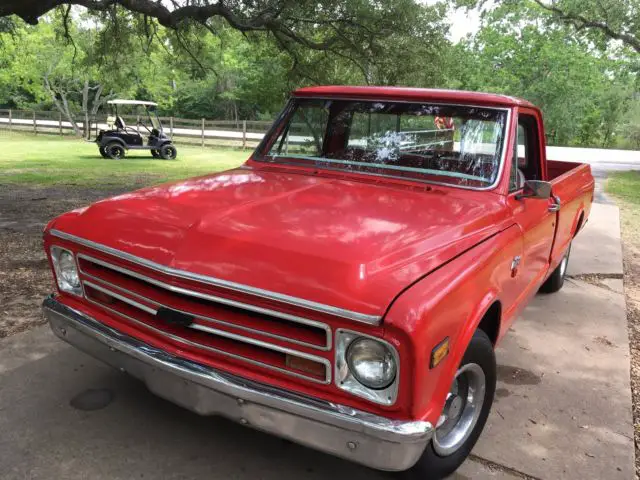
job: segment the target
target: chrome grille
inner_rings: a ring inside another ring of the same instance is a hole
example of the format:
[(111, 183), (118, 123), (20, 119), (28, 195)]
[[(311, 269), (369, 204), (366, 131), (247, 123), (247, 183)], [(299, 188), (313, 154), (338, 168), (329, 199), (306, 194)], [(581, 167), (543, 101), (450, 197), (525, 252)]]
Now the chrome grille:
[[(188, 346), (318, 383), (330, 384), (332, 370), (330, 361), (326, 358), (281, 345), (285, 344), (326, 352), (332, 349), (331, 330), (327, 324), (297, 316), (174, 285), (85, 254), (78, 254), (78, 261), (85, 298), (109, 312), (150, 331), (154, 334)], [(194, 323), (184, 329), (184, 334), (169, 331), (165, 326), (157, 324), (156, 313), (163, 307), (186, 314), (194, 318)], [(289, 358), (302, 359), (322, 367), (323, 375), (314, 375), (289, 367)], [(265, 354), (274, 361), (260, 361), (251, 357), (251, 350)], [(223, 347), (225, 342), (241, 351), (234, 353)], [(248, 315), (239, 322), (224, 317), (240, 318), (241, 313)], [(117, 302), (122, 308), (112, 306), (111, 301)], [(175, 303), (182, 303), (182, 308), (177, 307)], [(215, 316), (206, 312), (213, 311)]]

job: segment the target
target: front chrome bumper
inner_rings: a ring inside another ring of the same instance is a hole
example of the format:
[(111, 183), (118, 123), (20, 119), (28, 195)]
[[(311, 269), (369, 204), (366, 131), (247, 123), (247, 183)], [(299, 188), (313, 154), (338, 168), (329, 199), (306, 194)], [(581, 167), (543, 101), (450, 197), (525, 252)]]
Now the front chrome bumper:
[(220, 415), (262, 431), (268, 432), (312, 448), (380, 470), (401, 471), (412, 467), (423, 452), (433, 433), (433, 427), (429, 422), (392, 420), (345, 406), (303, 396), (255, 382), (177, 357), (115, 330), (86, 315), (64, 305), (51, 296), (45, 299), (43, 306), (44, 315), (58, 337), (92, 356), (126, 372), (143, 381), (152, 392), (201, 415)]

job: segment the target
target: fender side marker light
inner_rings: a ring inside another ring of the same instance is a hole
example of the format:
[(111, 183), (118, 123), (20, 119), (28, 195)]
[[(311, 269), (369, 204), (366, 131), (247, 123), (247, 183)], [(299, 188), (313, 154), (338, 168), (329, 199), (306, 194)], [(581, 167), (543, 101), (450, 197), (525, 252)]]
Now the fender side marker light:
[(449, 337), (447, 337), (442, 341), (433, 349), (431, 353), (430, 368), (432, 369), (436, 367), (449, 353)]

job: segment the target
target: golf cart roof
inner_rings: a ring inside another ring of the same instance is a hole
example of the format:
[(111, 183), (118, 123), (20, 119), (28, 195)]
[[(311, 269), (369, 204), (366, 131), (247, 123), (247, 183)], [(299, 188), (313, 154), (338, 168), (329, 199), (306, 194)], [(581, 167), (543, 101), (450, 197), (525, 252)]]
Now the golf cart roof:
[(138, 105), (153, 106), (157, 106), (157, 103), (148, 101), (129, 100), (119, 99), (114, 99), (116, 100), (112, 100), (108, 101), (108, 104), (119, 105)]

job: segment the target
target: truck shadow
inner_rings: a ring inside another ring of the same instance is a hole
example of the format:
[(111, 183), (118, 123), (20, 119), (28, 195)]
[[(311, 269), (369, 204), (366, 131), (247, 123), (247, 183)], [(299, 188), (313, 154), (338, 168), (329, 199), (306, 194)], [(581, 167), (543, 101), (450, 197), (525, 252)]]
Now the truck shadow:
[(389, 476), (312, 450), (217, 417), (201, 417), (151, 394), (141, 382), (114, 370), (71, 348), (65, 348), (59, 352), (0, 374), (0, 429), (8, 434), (0, 446), (0, 473), (1, 478), (30, 478), (38, 471), (44, 478), (173, 479), (207, 478), (212, 479), (318, 479), (335, 478), (376, 480)]
[[(0, 430), (5, 441), (0, 442), (0, 477), (4, 479), (43, 478), (128, 480), (137, 478), (156, 479), (253, 479), (270, 480), (319, 479), (380, 480), (398, 477), (360, 466), (298, 445), (218, 417), (201, 417), (153, 395), (141, 382), (110, 368), (72, 348), (54, 346), (55, 352), (16, 367), (0, 371)], [(451, 479), (463, 480), (469, 477), (457, 473)]]

